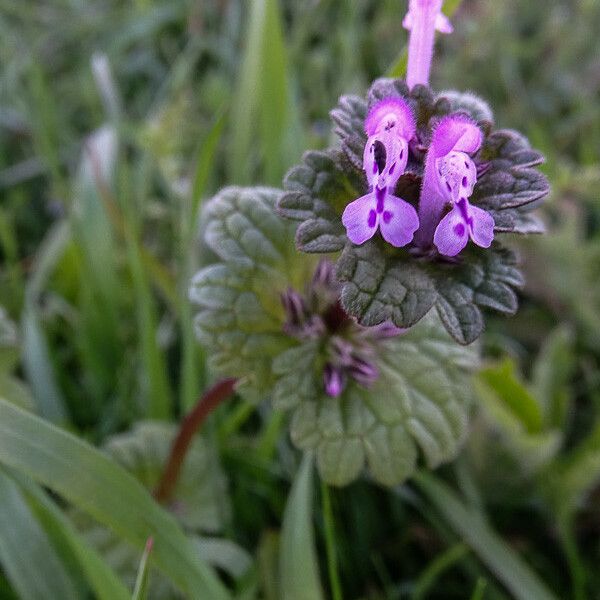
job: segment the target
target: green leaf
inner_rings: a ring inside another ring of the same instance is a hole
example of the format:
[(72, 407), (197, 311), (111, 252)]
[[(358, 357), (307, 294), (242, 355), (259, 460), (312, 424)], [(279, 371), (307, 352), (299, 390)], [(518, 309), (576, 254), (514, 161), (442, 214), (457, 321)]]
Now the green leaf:
[(542, 412), (539, 403), (526, 386), (518, 377), (515, 362), (507, 358), (497, 366), (489, 366), (481, 370), (478, 376), (483, 383), (487, 385), (497, 398), (523, 425), (526, 431), (530, 433), (540, 432), (542, 428)]
[(387, 260), (378, 241), (371, 240), (361, 246), (348, 246), (337, 264), (337, 274), (340, 280), (347, 282), (342, 291), (342, 303), (347, 312), (358, 317), (361, 323), (366, 326), (376, 325), (389, 320), (402, 327), (410, 327), (424, 317), (436, 301), (437, 296), (432, 279), (418, 266), (409, 264), (401, 265)]
[(249, 188), (229, 187), (220, 191), (206, 206), (203, 216), (206, 222), (205, 239), (208, 245), (220, 258), (244, 269), (259, 268), (270, 268), (281, 269), (292, 250), (289, 243), (293, 228), (274, 213), (273, 207), (282, 192), (269, 188)]
[[(310, 363), (318, 365), (317, 347), (309, 343), (290, 350), (278, 357), (273, 368), (279, 379), (274, 388), (273, 395), (277, 408), (292, 408), (291, 440), (303, 450), (315, 450), (320, 476), (332, 485), (344, 485), (356, 478), (367, 464), (372, 476), (383, 485), (394, 485), (412, 475), (416, 467), (419, 448), (430, 468), (449, 460), (456, 454), (466, 434), (469, 402), (471, 394), (470, 385), (464, 369), (473, 368), (478, 361), (475, 348), (464, 348), (455, 344), (434, 316), (426, 318), (408, 332), (383, 343), (378, 362), (380, 377), (369, 391), (351, 382), (340, 398), (331, 398), (325, 395), (316, 366), (310, 369)], [(313, 381), (308, 383), (312, 371)]]
[[(168, 507), (181, 525), (188, 531), (216, 533), (222, 530), (230, 520), (230, 507), (225, 478), (219, 465), (216, 453), (202, 437), (196, 436), (187, 454), (171, 500)], [(176, 425), (154, 421), (138, 422), (131, 431), (112, 436), (104, 446), (106, 453), (133, 475), (150, 491), (155, 489), (169, 456), (173, 440), (177, 432)], [(126, 582), (133, 584), (139, 560), (139, 551), (84, 515), (75, 514), (79, 529), (94, 547), (104, 555), (112, 566)], [(221, 567), (218, 540), (203, 547), (194, 536), (194, 545), (205, 562)], [(163, 597), (173, 593), (172, 588), (162, 575), (151, 579), (150, 591), (151, 597)], [(223, 540), (225, 559), (228, 548)], [(232, 554), (236, 548), (229, 550)]]
[(262, 400), (262, 394), (272, 383), (271, 360), (293, 343), (283, 331), (285, 317), (280, 295), (289, 286), (301, 281), (313, 263), (295, 252), (293, 242), (294, 227), (279, 217), (273, 209), (280, 191), (264, 188), (238, 188), (231, 187), (223, 190), (204, 207), (205, 237), (208, 244), (226, 264), (218, 264), (207, 267), (195, 274), (190, 287), (190, 300), (200, 307), (195, 319), (196, 332), (201, 342), (211, 349), (208, 359), (212, 368), (225, 375), (233, 374), (242, 380), (239, 390), (254, 400)]
[(271, 294), (276, 287), (263, 273), (240, 272), (223, 264), (217, 264), (202, 270), (195, 275), (191, 283), (190, 299), (200, 307), (194, 322), (199, 340), (209, 349), (208, 361), (212, 368), (224, 375), (233, 375), (243, 379), (238, 391), (249, 396), (249, 399), (259, 400), (272, 383), (271, 360), (291, 345), (289, 340), (283, 333), (283, 310), (280, 304), (273, 307), (273, 301), (280, 301), (277, 297), (273, 298)]
[(194, 537), (193, 542), (197, 549), (198, 553), (202, 558), (207, 563), (223, 570), (236, 579), (244, 576), (251, 567), (253, 563), (252, 557), (247, 551), (237, 544), (229, 540), (220, 538), (198, 537)]
[(302, 148), (301, 133), (294, 125), (291, 96), (288, 79), (286, 50), (284, 45), (282, 20), (278, 0), (257, 0), (249, 5), (247, 41), (232, 110), (234, 127), (232, 133), (232, 142), (230, 168), (232, 180), (238, 183), (246, 183), (252, 179), (257, 150), (260, 154), (259, 159), (264, 166), (264, 180), (273, 184), (279, 181), (289, 164), (288, 160), (294, 160), (298, 154), (297, 149)]
[(197, 556), (191, 544), (172, 517), (157, 505), (139, 483), (103, 454), (75, 437), (23, 411), (0, 399), (0, 462), (26, 474), (61, 495), (80, 509), (111, 528), (129, 542), (141, 548), (150, 535), (155, 539), (155, 564), (181, 589), (196, 598), (203, 595), (217, 599), (225, 599), (229, 597), (216, 577)]
[(596, 423), (590, 434), (573, 450), (550, 466), (540, 477), (548, 500), (560, 523), (565, 524), (585, 501), (588, 495), (600, 481), (600, 423)]
[(13, 374), (19, 362), (19, 358), (21, 349), (18, 329), (14, 322), (9, 318), (4, 308), (0, 306), (0, 396), (5, 396), (12, 402), (27, 410), (34, 410), (34, 400), (32, 396), (30, 388)]
[(568, 386), (574, 367), (573, 336), (569, 328), (565, 325), (561, 325), (547, 337), (533, 366), (533, 373), (532, 390), (542, 407), (545, 422), (548, 426), (562, 428), (564, 426), (568, 411), (570, 398)]
[(441, 98), (449, 103), (449, 112), (465, 112), (473, 117), (478, 123), (487, 124), (493, 123), (494, 118), (493, 113), (488, 103), (483, 100), (479, 97), (471, 93), (458, 92), (453, 90), (440, 92), (437, 96), (438, 101)]
[(515, 253), (494, 243), (491, 248), (485, 251), (470, 249), (466, 252), (470, 257), (463, 263), (449, 268), (442, 265), (435, 269), (436, 286), (438, 293), (436, 308), (447, 329), (454, 339), (462, 344), (472, 343), (482, 332), (484, 324), (481, 308), (489, 308), (505, 314), (514, 314), (519, 306), (514, 288), (523, 286), (523, 277), (516, 266), (517, 260)]
[(341, 153), (312, 152), (305, 153), (302, 165), (295, 167), (289, 171), (284, 180), (285, 193), (281, 197), (278, 203), (278, 211), (285, 217), (302, 222), (296, 234), (296, 242), (299, 249), (311, 253), (320, 253), (335, 252), (342, 249), (346, 240), (345, 231), (332, 206), (343, 205), (349, 193), (353, 195), (356, 189), (356, 183), (338, 174), (337, 161), (343, 160)]
[(37, 410), (47, 419), (59, 424), (66, 422), (66, 412), (64, 400), (57, 383), (46, 340), (40, 322), (38, 312), (32, 301), (26, 300), (22, 318), (22, 332), (23, 338), (22, 349), (23, 367), (35, 401)]
[(431, 475), (420, 473), (415, 481), (428, 500), (441, 514), (445, 520), (475, 553), (480, 559), (517, 600), (556, 600), (556, 596), (548, 588), (520, 557), (515, 550), (507, 545), (488, 524), (481, 513), (465, 504), (447, 485)]
[(319, 576), (317, 557), (314, 538), (314, 529), (312, 521), (313, 511), (313, 456), (306, 452), (288, 498), (283, 520), (280, 555), (281, 587), (282, 597), (291, 600), (318, 600), (324, 598)]
[(0, 473), (0, 549), (0, 562), (14, 588), (23, 600), (44, 600), (50, 598), (69, 600), (79, 598), (78, 592), (50, 540), (29, 508), (18, 486), (2, 469)]

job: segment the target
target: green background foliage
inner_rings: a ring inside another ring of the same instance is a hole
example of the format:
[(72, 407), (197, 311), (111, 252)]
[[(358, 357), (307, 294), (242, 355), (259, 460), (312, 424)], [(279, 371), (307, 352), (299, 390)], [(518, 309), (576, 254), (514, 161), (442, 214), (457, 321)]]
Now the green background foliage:
[(600, 391), (600, 4), (594, 0), (519, 0), (446, 0), (456, 32), (439, 38), (432, 74), (433, 88), (471, 91), (491, 103), (498, 127), (520, 129), (547, 158), (543, 169), (554, 189), (541, 214), (550, 233), (516, 241), (526, 280), (515, 317), (487, 316), (481, 347), (483, 362), (475, 378), (468, 439), (453, 463), (388, 490), (365, 477), (340, 490), (318, 483), (311, 454), (302, 457), (290, 442), (286, 414), (240, 394), (212, 413), (195, 445), (172, 503), (161, 507), (150, 495), (177, 424), (215, 377), (195, 336), (188, 289), (192, 274), (215, 257), (198, 239), (204, 200), (229, 184), (281, 186), (282, 177), (307, 148), (321, 150), (335, 141), (328, 114), (342, 94), (364, 94), (373, 79), (403, 67), (405, 1), (187, 0), (0, 1), (0, 503), (0, 598), (130, 598), (148, 536), (155, 542), (139, 573), (149, 580), (137, 597), (398, 599), (403, 598), (596, 598), (600, 587)]

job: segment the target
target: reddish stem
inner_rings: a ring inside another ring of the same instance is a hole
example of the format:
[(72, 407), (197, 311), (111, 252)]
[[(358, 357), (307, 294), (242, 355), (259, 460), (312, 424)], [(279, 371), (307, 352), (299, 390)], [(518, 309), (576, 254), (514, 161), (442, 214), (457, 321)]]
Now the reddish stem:
[(169, 458), (161, 478), (154, 491), (154, 496), (156, 500), (164, 504), (170, 499), (177, 483), (183, 463), (194, 436), (200, 428), (208, 415), (222, 402), (232, 395), (237, 380), (233, 378), (228, 378), (217, 383), (200, 398), (195, 406), (182, 421), (177, 436), (172, 444)]

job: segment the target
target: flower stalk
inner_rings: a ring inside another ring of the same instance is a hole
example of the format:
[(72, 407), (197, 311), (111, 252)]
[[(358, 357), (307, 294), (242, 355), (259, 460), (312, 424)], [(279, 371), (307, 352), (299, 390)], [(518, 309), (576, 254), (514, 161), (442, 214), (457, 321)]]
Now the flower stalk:
[(228, 378), (220, 381), (202, 395), (194, 407), (182, 421), (177, 435), (172, 445), (168, 461), (159, 482), (154, 491), (155, 500), (165, 505), (171, 498), (177, 483), (187, 453), (195, 435), (199, 430), (210, 413), (233, 394), (237, 382), (236, 378)]

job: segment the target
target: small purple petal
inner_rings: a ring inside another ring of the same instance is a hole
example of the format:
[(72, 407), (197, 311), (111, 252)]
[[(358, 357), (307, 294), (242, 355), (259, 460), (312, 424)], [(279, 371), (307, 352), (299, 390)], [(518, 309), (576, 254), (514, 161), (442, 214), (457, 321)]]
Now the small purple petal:
[(494, 236), (494, 219), (489, 213), (482, 209), (472, 205), (468, 205), (468, 211), (471, 223), (470, 232), (470, 236), (473, 242), (481, 247), (488, 248), (492, 243)]
[(463, 213), (457, 204), (452, 209), (440, 222), (435, 231), (434, 238), (434, 243), (440, 254), (451, 257), (456, 256), (466, 245), (469, 238), (468, 225), (465, 221)]
[(381, 339), (385, 339), (399, 336), (407, 332), (409, 330), (406, 328), (400, 328), (396, 326), (390, 321), (381, 324), (377, 326), (371, 327), (370, 326), (369, 331), (373, 333), (373, 337)]
[(332, 262), (326, 259), (321, 259), (318, 264), (313, 275), (312, 281), (312, 285), (329, 287), (335, 285), (337, 281), (335, 275), (335, 268)]
[(298, 326), (305, 322), (307, 315), (307, 308), (303, 298), (298, 292), (291, 288), (289, 288), (285, 292), (281, 294), (281, 298), (287, 318), (287, 322), (289, 325)]
[(323, 379), (325, 391), (328, 396), (335, 398), (339, 397), (343, 393), (345, 386), (345, 375), (341, 369), (333, 366), (329, 362), (325, 366), (323, 374)]
[(452, 25), (448, 18), (441, 11), (436, 18), (435, 27), (438, 32), (445, 34), (451, 34), (454, 30)]
[(370, 193), (354, 201), (347, 205), (342, 216), (342, 222), (346, 229), (348, 237), (354, 244), (361, 245), (375, 234), (377, 227), (377, 213), (374, 220), (372, 216), (376, 209), (376, 200), (374, 194)]
[(403, 247), (412, 241), (415, 232), (419, 226), (419, 220), (416, 210), (407, 202), (395, 196), (388, 194), (385, 200), (385, 210), (383, 214), (383, 218), (380, 222), (380, 227), (383, 238), (389, 243), (396, 247)]
[(371, 108), (365, 121), (365, 131), (369, 137), (385, 132), (393, 133), (403, 138), (408, 141), (414, 136), (416, 129), (416, 122), (412, 110), (406, 101), (400, 97), (393, 97), (380, 100)]
[(377, 379), (379, 375), (379, 371), (375, 365), (369, 361), (357, 355), (354, 355), (351, 363), (348, 368), (348, 373), (355, 381), (364, 386), (367, 387), (371, 386)]

